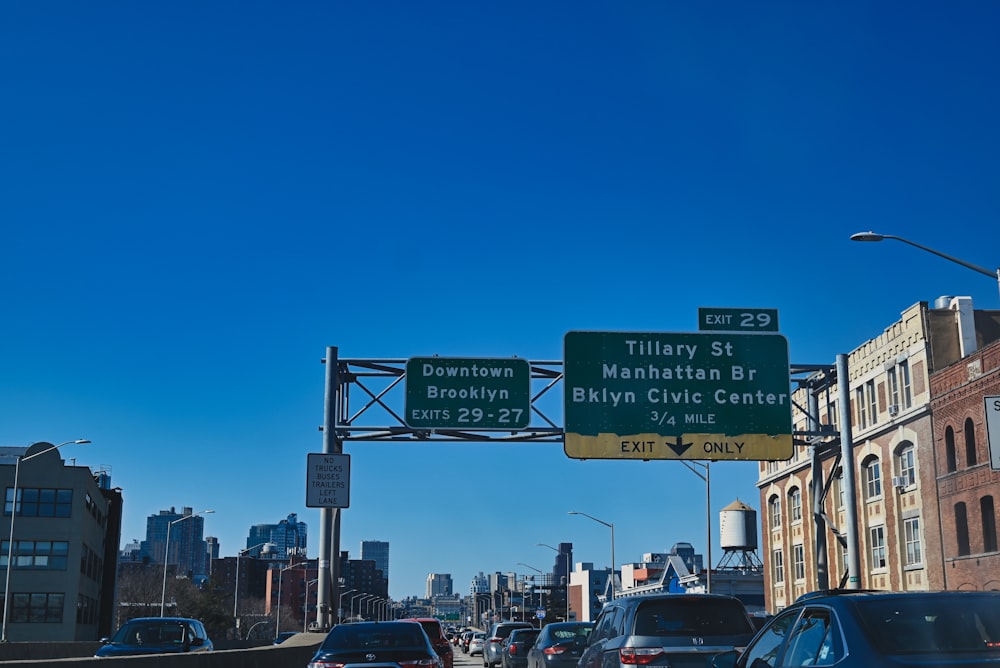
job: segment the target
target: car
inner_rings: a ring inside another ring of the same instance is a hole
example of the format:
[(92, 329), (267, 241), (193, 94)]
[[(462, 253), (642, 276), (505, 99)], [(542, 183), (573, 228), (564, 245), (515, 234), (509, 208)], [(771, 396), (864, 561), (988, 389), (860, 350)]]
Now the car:
[(532, 624), (525, 622), (518, 622), (508, 621), (506, 622), (497, 622), (492, 624), (490, 629), (487, 633), (483, 654), (483, 664), (484, 668), (489, 668), (493, 666), (500, 666), (502, 659), (502, 644), (514, 629), (529, 628), (534, 628)]
[(470, 630), (467, 630), (461, 633), (458, 646), (462, 649), (463, 653), (468, 653), (469, 649), (469, 643), (474, 632)]
[(102, 639), (102, 645), (95, 653), (95, 657), (133, 656), (137, 655), (212, 651), (214, 646), (208, 635), (202, 622), (196, 619), (177, 617), (147, 617), (131, 619), (122, 625), (112, 637)]
[(361, 622), (335, 625), (328, 633), (310, 662), (307, 668), (340, 668), (348, 664), (377, 664), (381, 666), (404, 666), (408, 668), (442, 668), (442, 662), (421, 624), (413, 621), (381, 621), (377, 622)]
[(736, 650), (714, 657), (714, 668), (766, 668), (772, 666), (810, 665), (849, 668), (864, 666), (919, 666), (923, 668), (960, 665), (964, 668), (1000, 668), (1000, 591), (912, 591), (900, 592), (849, 590), (824, 590), (804, 595), (769, 620), (743, 651)]
[(527, 664), (527, 655), (539, 634), (539, 630), (535, 628), (527, 629), (514, 629), (508, 637), (502, 644), (501, 661), (502, 668), (525, 668)]
[(527, 668), (575, 668), (594, 626), (593, 622), (555, 622), (544, 626), (527, 655)]
[(746, 646), (753, 636), (755, 629), (742, 602), (733, 596), (714, 594), (675, 593), (621, 597), (614, 599), (605, 604), (595, 621), (595, 625), (578, 663), (578, 668), (630, 668), (636, 665), (708, 666), (715, 655)]
[(483, 656), (486, 634), (483, 632), (474, 632), (470, 638), (468, 644), (468, 653), (470, 656), (479, 655)]
[(421, 625), (435, 650), (440, 657), (444, 668), (453, 668), (454, 660), (454, 652), (451, 644), (446, 636), (440, 621), (435, 618), (408, 618), (402, 621), (416, 622)]

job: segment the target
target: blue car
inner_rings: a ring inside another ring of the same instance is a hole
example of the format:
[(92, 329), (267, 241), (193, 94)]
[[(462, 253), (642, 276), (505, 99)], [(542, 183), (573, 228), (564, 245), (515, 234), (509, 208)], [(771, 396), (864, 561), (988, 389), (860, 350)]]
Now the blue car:
[(714, 657), (713, 668), (765, 668), (783, 666), (836, 666), (840, 668), (906, 666), (925, 668), (945, 667), (978, 668), (1000, 668), (1000, 591), (889, 592), (865, 590), (825, 590), (804, 595), (769, 620), (742, 652), (734, 651)]
[(212, 651), (214, 647), (202, 623), (195, 619), (174, 617), (170, 618), (138, 618), (127, 621), (110, 639), (103, 639), (104, 644), (96, 652), (95, 657), (104, 657)]

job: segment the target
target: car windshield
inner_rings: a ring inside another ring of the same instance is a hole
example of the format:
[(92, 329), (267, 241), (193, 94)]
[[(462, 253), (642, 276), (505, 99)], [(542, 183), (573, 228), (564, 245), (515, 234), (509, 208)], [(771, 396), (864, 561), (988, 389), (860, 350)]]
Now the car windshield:
[(857, 612), (874, 645), (884, 654), (983, 651), (1000, 652), (1000, 608), (995, 597), (956, 594), (952, 596), (881, 598), (859, 600), (856, 605)]
[(360, 649), (383, 648), (426, 648), (425, 635), (417, 624), (382, 624), (362, 627), (350, 624), (337, 625), (332, 629), (323, 645), (324, 649)]
[(699, 600), (679, 597), (675, 600), (661, 600), (651, 601), (640, 605), (636, 612), (633, 634), (645, 636), (708, 636), (752, 634), (753, 628), (739, 602), (722, 599), (709, 599)]
[(113, 642), (132, 645), (153, 644), (182, 644), (185, 640), (185, 628), (183, 624), (178, 622), (138, 622), (125, 624), (113, 638)]

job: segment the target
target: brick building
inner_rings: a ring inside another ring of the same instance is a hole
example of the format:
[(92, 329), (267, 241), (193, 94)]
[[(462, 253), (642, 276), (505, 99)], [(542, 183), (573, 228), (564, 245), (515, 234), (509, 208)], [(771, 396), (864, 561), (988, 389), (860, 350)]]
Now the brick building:
[[(905, 309), (900, 319), (847, 355), (855, 496), (849, 499), (844, 487), (839, 441), (812, 437), (797, 439), (793, 457), (786, 461), (760, 463), (758, 485), (762, 515), (766, 606), (775, 613), (809, 590), (846, 583), (847, 551), (841, 539), (848, 521), (849, 503), (856, 512), (860, 562), (859, 587), (876, 589), (915, 590), (954, 588), (960, 563), (974, 562), (972, 546), (995, 548), (996, 525), (990, 510), (996, 484), (986, 453), (982, 397), (995, 373), (997, 354), (984, 347), (1000, 339), (1000, 311), (974, 311), (969, 297), (940, 299), (933, 309), (924, 301)], [(806, 383), (792, 394), (796, 406), (816, 406), (812, 415), (797, 411), (792, 422), (797, 433), (839, 433), (840, 399), (837, 389), (813, 396)], [(948, 471), (947, 442), (968, 429), (974, 433), (975, 465), (968, 469)], [(959, 502), (964, 504), (968, 538), (959, 555), (956, 517), (960, 517)], [(935, 408), (951, 405), (958, 418), (935, 414)], [(972, 381), (966, 367), (977, 362), (983, 373)], [(953, 388), (950, 396), (937, 397), (950, 386), (976, 382), (976, 387)], [(963, 575), (966, 588), (989, 581)], [(941, 494), (955, 494), (960, 489), (961, 497), (938, 502)], [(980, 564), (989, 556), (979, 552)]]
[[(1000, 396), (1000, 342), (993, 343), (932, 375), (931, 382), (934, 441), (938, 444), (935, 454), (937, 496), (939, 505), (944, 572), (944, 587), (949, 589), (1000, 590), (1000, 552), (998, 548), (996, 505), (1000, 499), (1000, 470), (992, 469), (986, 429), (984, 396)], [(994, 434), (994, 440), (1000, 440), (1000, 434)]]

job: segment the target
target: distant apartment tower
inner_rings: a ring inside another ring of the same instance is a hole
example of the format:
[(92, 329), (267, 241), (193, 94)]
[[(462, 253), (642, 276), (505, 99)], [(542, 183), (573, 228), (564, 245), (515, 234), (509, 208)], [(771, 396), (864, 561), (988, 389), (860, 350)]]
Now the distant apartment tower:
[[(247, 551), (247, 555), (263, 559), (286, 560), (293, 556), (305, 557), (307, 553), (307, 526), (305, 522), (298, 521), (297, 514), (293, 513), (276, 524), (258, 524), (251, 527), (244, 548), (254, 548)], [(269, 543), (275, 547), (265, 552), (263, 545)]]
[(430, 573), (427, 577), (427, 583), (426, 594), (427, 598), (432, 598), (442, 596), (451, 596), (453, 585), (451, 574), (440, 574)]
[[(190, 578), (195, 581), (201, 581), (207, 578), (209, 574), (208, 546), (204, 536), (205, 517), (194, 513), (192, 507), (184, 507), (180, 514), (172, 507), (168, 510), (161, 510), (158, 514), (147, 517), (146, 539), (140, 543), (140, 560), (173, 566), (177, 575)], [(166, 554), (168, 531), (169, 533), (169, 554)]]
[(371, 540), (369, 541), (361, 541), (360, 554), (360, 559), (374, 561), (376, 569), (382, 571), (382, 576), (387, 586), (389, 578), (389, 542)]

